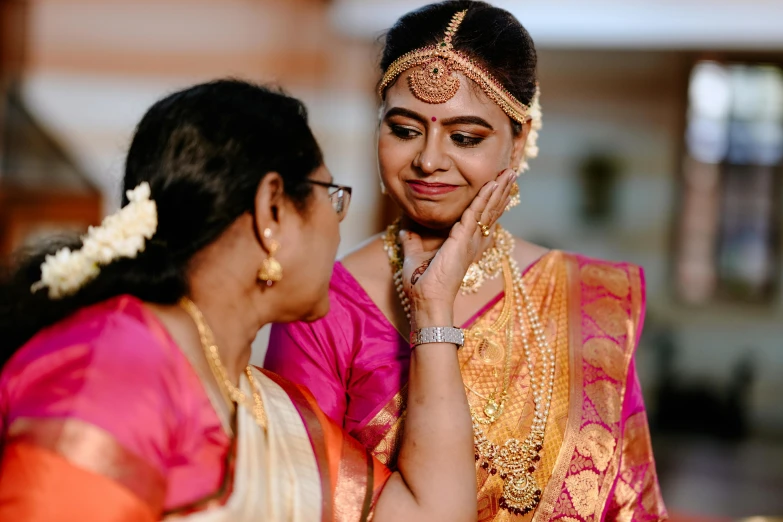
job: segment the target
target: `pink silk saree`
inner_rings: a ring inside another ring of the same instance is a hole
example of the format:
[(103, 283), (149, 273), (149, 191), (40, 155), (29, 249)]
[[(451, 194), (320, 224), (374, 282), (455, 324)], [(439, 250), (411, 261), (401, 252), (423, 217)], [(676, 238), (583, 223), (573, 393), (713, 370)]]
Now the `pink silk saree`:
[[(256, 376), (271, 421), (265, 439), (244, 408), (238, 411), (239, 420), (224, 418), (212, 404), (216, 399), (199, 374), (153, 314), (137, 298), (121, 296), (82, 310), (39, 333), (13, 356), (0, 375), (0, 520), (51, 521), (55, 520), (104, 521), (152, 521), (179, 517), (200, 520), (245, 520), (230, 513), (286, 513), (285, 520), (366, 521), (390, 472), (319, 411), (310, 392), (268, 372)], [(243, 443), (258, 460), (241, 461)], [(245, 498), (238, 498), (234, 491), (242, 491)]]
[[(477, 467), (479, 520), (591, 521), (616, 520), (639, 522), (665, 519), (667, 515), (660, 494), (649, 437), (647, 420), (633, 357), (644, 317), (644, 283), (641, 268), (625, 263), (612, 263), (555, 251), (528, 268), (523, 277), (532, 287), (551, 341), (558, 345), (556, 397), (548, 425), (542, 474), (537, 478), (543, 489), (542, 503), (528, 516), (515, 516), (497, 507), (501, 489), (483, 469)], [(327, 317), (314, 323), (274, 325), (265, 367), (311, 389), (323, 411), (371, 450), (376, 457), (393, 467), (404, 417), (406, 384), (410, 347), (346, 269), (337, 262), (331, 284), (331, 311)], [(520, 408), (496, 434), (524, 438), (530, 409)], [(476, 365), (466, 343), (460, 356), (466, 385), (480, 385), (484, 375)], [(502, 306), (503, 294), (492, 300), (463, 327), (479, 327)], [(518, 360), (515, 384), (521, 405), (528, 387), (525, 366)]]

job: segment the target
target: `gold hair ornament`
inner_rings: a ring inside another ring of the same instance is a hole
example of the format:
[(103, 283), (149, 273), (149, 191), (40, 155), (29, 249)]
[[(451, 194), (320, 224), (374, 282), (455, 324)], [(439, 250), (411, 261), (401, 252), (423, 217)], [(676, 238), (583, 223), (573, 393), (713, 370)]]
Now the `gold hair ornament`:
[(393, 62), (386, 71), (379, 85), (378, 92), (382, 97), (386, 88), (404, 71), (419, 66), (408, 78), (409, 86), (413, 94), (420, 100), (434, 104), (445, 103), (457, 93), (460, 85), (459, 78), (453, 75), (453, 71), (459, 71), (472, 80), (513, 120), (519, 123), (525, 123), (528, 118), (528, 106), (520, 102), (487, 71), (473, 60), (453, 48), (452, 41), (468, 10), (464, 10), (455, 14), (450, 23), (441, 42), (433, 46), (424, 47), (405, 54)]

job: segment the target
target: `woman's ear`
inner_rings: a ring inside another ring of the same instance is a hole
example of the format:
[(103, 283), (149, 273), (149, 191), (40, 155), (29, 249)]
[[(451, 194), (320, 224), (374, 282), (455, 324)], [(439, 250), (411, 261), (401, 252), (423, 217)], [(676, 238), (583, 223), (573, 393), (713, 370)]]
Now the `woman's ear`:
[(255, 197), (254, 208), (254, 225), (257, 238), (263, 249), (268, 252), (270, 251), (270, 241), (279, 236), (281, 224), (286, 217), (289, 210), (286, 204), (287, 200), (285, 195), (283, 178), (276, 172), (270, 172), (265, 175), (259, 184)]
[(524, 158), (525, 148), (532, 124), (531, 119), (527, 119), (523, 125), (522, 123), (522, 128), (520, 132), (513, 137), (512, 155), (511, 153), (509, 168), (516, 170), (519, 168)]

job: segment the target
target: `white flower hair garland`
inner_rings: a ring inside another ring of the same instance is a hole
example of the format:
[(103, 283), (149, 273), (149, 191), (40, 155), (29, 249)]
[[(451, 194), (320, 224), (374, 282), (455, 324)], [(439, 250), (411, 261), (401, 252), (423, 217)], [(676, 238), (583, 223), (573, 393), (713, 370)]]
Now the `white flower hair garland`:
[(540, 88), (537, 86), (529, 107), (528, 113), (531, 118), (531, 128), (528, 135), (521, 163), (516, 173), (520, 175), (529, 169), (528, 160), (538, 157), (539, 150), (537, 143), (539, 135), (539, 131), (542, 127), (542, 110), (540, 102)]
[(148, 182), (143, 182), (133, 189), (126, 192), (129, 203), (115, 214), (106, 217), (99, 227), (89, 227), (87, 234), (82, 237), (83, 243), (81, 249), (72, 251), (68, 248), (59, 249), (54, 255), (47, 255), (41, 267), (41, 279), (31, 286), (32, 293), (47, 287), (49, 299), (58, 299), (75, 293), (87, 283), (98, 276), (101, 265), (107, 265), (119, 258), (134, 258), (145, 249), (145, 241), (151, 239), (157, 230), (158, 220), (156, 203), (150, 199), (151, 192)]

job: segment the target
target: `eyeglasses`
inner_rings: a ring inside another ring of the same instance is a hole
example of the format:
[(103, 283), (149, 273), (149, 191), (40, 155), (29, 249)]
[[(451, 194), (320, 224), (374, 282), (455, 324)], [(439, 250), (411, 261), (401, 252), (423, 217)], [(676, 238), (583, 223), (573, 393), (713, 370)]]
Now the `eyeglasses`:
[(331, 189), (335, 189), (329, 191), (329, 195), (332, 205), (340, 220), (342, 220), (347, 212), (350, 203), (352, 191), (351, 187), (309, 179), (306, 182)]

